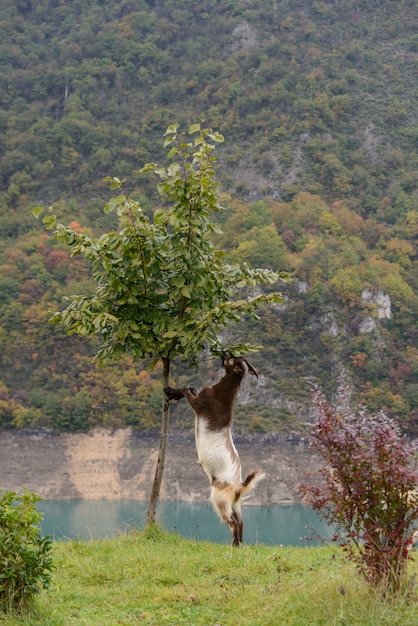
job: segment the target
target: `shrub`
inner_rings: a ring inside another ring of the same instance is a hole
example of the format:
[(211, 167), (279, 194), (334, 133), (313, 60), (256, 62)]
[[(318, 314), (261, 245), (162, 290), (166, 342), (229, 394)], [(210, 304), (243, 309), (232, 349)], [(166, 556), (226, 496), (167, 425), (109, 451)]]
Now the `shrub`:
[(51, 537), (41, 537), (39, 523), (43, 515), (37, 511), (35, 503), (42, 498), (32, 493), (26, 492), (22, 495), (17, 495), (14, 491), (0, 490), (0, 609), (6, 612), (13, 611), (20, 611), (30, 605), (36, 595), (43, 588), (48, 588), (50, 581), (50, 572), (52, 568), (51, 547)]
[(418, 518), (417, 472), (413, 445), (406, 440), (395, 421), (382, 412), (370, 417), (362, 408), (354, 412), (347, 407), (346, 394), (341, 390), (339, 408), (327, 403), (317, 391), (313, 396), (319, 412), (319, 417), (311, 432), (311, 447), (322, 455), (325, 463), (320, 471), (322, 480), (320, 485), (303, 484), (302, 491), (310, 503), (335, 530), (333, 540), (339, 542), (350, 558), (355, 561), (360, 571), (373, 586), (381, 585), (385, 591), (392, 592), (399, 589), (406, 574), (406, 566), (414, 539), (414, 527)]

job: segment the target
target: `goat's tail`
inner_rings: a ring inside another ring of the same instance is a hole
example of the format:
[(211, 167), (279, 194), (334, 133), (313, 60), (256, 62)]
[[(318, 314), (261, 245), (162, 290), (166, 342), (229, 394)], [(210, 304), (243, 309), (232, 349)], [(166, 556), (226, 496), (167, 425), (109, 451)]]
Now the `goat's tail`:
[(266, 475), (263, 471), (259, 470), (255, 470), (251, 472), (241, 484), (241, 487), (239, 491), (240, 496), (248, 493), (253, 490), (257, 483), (264, 479)]

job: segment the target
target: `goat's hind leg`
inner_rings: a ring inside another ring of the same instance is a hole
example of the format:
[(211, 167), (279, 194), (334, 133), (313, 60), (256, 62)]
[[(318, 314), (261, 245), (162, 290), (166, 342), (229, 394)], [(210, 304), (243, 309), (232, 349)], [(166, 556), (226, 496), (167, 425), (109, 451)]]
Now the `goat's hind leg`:
[(241, 517), (234, 511), (231, 517), (231, 522), (230, 526), (232, 537), (232, 546), (236, 547), (242, 544), (243, 540), (243, 523)]
[(232, 538), (232, 546), (237, 547), (242, 543), (243, 526), (240, 513), (239, 507), (236, 508), (239, 510), (234, 510), (232, 502), (235, 497), (235, 492), (231, 493), (231, 487), (225, 487), (220, 489), (212, 485), (211, 496), (211, 501), (214, 508), (223, 522), (227, 524), (230, 530)]
[(236, 529), (236, 533), (238, 544), (233, 543), (233, 545), (240, 545), (243, 541), (243, 526), (241, 508), (241, 503), (239, 497), (232, 505), (233, 513), (233, 517)]

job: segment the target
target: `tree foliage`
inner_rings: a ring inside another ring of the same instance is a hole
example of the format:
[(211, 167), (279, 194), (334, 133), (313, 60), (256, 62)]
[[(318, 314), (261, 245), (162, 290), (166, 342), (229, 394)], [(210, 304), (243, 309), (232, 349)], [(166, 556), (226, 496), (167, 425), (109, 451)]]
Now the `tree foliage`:
[[(216, 230), (210, 214), (221, 209), (217, 195), (218, 186), (214, 177), (212, 152), (216, 143), (223, 140), (221, 135), (197, 124), (190, 127), (189, 134), (198, 136), (188, 142), (174, 124), (166, 130), (165, 146), (169, 148), (169, 158), (176, 159), (166, 169), (149, 162), (143, 169), (144, 173), (151, 171), (159, 177), (158, 190), (162, 197), (174, 206), (167, 210), (159, 207), (150, 220), (139, 203), (122, 193), (106, 203), (105, 212), (116, 212), (120, 221), (120, 230), (106, 233), (95, 239), (71, 227), (57, 222), (52, 207), (43, 218), (43, 224), (70, 247), (72, 256), (82, 254), (92, 263), (92, 274), (96, 287), (93, 295), (73, 295), (66, 309), (53, 315), (52, 321), (60, 323), (71, 334), (90, 335), (99, 334), (103, 341), (96, 358), (101, 362), (117, 358), (128, 351), (136, 358), (171, 359), (177, 354), (195, 364), (201, 351), (208, 347), (217, 352), (221, 350), (219, 336), (221, 330), (230, 323), (239, 321), (243, 314), (253, 313), (258, 305), (281, 300), (278, 293), (239, 296), (242, 289), (263, 284), (272, 284), (287, 276), (268, 269), (252, 269), (247, 264), (233, 265), (226, 263), (222, 251), (216, 250), (209, 237)], [(244, 352), (252, 347), (241, 344), (228, 349)], [(120, 189), (123, 183), (117, 178), (110, 180), (113, 188)], [(40, 215), (43, 210), (36, 208), (33, 214)]]

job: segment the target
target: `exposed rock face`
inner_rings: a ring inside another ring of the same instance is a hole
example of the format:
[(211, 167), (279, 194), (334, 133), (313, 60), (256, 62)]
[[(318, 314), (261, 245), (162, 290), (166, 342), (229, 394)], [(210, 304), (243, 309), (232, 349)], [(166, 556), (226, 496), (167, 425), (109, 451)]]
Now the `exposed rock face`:
[(248, 50), (258, 45), (256, 30), (247, 22), (243, 21), (236, 26), (232, 34), (232, 39), (229, 47), (231, 53), (235, 53), (244, 50)]
[[(122, 499), (147, 500), (154, 475), (159, 445), (158, 436), (139, 433), (131, 429), (117, 430), (96, 429), (86, 434), (78, 433), (55, 434), (47, 431), (0, 431), (0, 484), (2, 488), (20, 491), (25, 488), (38, 494), (45, 499), (59, 500), (68, 499)], [(299, 501), (298, 487), (318, 465), (318, 460), (308, 449), (306, 442), (297, 438), (290, 440), (283, 435), (272, 433), (268, 435), (236, 437), (235, 442), (241, 458), (244, 476), (255, 468), (262, 468), (268, 477), (259, 484), (248, 500), (248, 504), (263, 505)], [(209, 485), (207, 479), (196, 460), (193, 436), (174, 432), (170, 437), (160, 500), (196, 502), (209, 500)]]
[(363, 290), (361, 296), (364, 301), (371, 304), (376, 308), (377, 318), (380, 319), (392, 319), (391, 302), (390, 296), (378, 290), (371, 290), (367, 288)]

